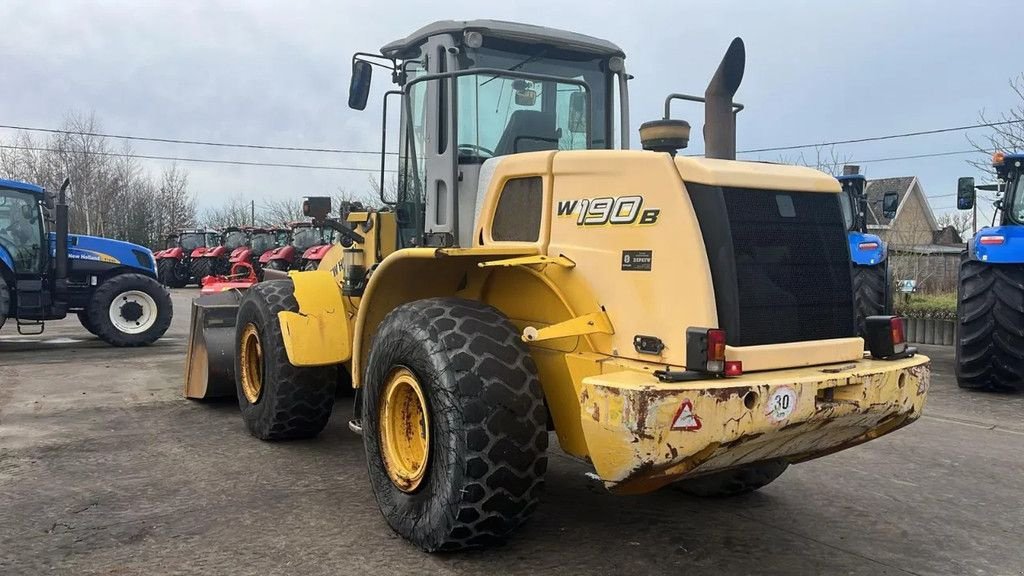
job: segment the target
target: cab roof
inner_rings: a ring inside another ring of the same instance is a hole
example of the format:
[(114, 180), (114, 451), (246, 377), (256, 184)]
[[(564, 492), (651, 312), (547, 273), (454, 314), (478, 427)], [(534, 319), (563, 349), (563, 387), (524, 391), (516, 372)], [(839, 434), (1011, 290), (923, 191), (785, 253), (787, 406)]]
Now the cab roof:
[(0, 179), (0, 188), (18, 190), (32, 193), (42, 195), (44, 194), (44, 189), (37, 185), (14, 180)]
[(607, 56), (626, 56), (621, 48), (609, 41), (573, 32), (558, 29), (513, 22), (496, 20), (470, 20), (466, 21), (442, 20), (427, 25), (417, 30), (405, 38), (391, 42), (381, 48), (382, 55), (391, 58), (401, 59), (414, 55), (412, 50), (430, 37), (442, 34), (452, 34), (461, 35), (468, 31), (479, 31), (486, 37), (495, 37), (523, 42), (547, 44), (559, 48)]

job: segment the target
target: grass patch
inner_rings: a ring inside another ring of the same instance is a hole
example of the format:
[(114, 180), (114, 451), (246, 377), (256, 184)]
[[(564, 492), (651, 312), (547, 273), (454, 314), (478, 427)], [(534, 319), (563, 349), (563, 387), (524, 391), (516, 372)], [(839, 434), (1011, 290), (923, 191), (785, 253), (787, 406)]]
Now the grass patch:
[(956, 293), (943, 293), (941, 294), (896, 294), (895, 313), (908, 318), (917, 318), (949, 320), (956, 320), (957, 297)]

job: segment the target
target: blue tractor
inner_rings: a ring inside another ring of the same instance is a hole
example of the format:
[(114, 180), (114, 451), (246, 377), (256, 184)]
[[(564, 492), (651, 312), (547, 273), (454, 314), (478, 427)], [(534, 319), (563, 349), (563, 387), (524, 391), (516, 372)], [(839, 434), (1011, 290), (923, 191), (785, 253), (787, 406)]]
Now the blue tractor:
[(958, 384), (961, 388), (1001, 391), (1024, 391), (1024, 153), (1007, 154), (997, 151), (992, 158), (998, 183), (976, 187), (972, 177), (959, 178), (957, 194), (959, 210), (975, 209), (977, 189), (1001, 192), (1001, 197), (995, 202), (996, 212), (992, 226), (978, 230), (963, 255), (959, 273), (955, 361)]
[[(867, 181), (856, 166), (844, 166), (844, 175), (836, 176), (842, 187), (840, 198), (848, 233), (848, 239), (852, 262), (852, 272), (855, 309), (858, 333), (865, 336), (865, 319), (870, 316), (889, 315), (891, 311), (890, 273), (888, 269), (887, 246), (879, 236), (867, 233), (868, 202), (865, 190)], [(894, 217), (893, 198), (886, 197), (883, 208), (887, 216), (892, 212)]]
[[(70, 313), (76, 313), (85, 329), (112, 345), (124, 347), (147, 345), (161, 337), (169, 327), (172, 317), (172, 304), (168, 293), (157, 280), (155, 263), (152, 252), (143, 246), (109, 239), (68, 233), (68, 207), (64, 198), (69, 181), (65, 180), (55, 200), (40, 187), (29, 183), (0, 179), (0, 328), (9, 319), (15, 320), (20, 334), (40, 334), (44, 329), (44, 321), (64, 318)], [(52, 213), (52, 229), (48, 229)]]

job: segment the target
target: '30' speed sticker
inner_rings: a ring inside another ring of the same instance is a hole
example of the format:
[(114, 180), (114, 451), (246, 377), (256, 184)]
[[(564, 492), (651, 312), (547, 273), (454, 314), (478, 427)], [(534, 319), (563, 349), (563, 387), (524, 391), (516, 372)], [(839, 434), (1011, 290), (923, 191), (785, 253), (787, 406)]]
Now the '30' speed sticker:
[(765, 410), (767, 418), (776, 424), (789, 418), (794, 411), (796, 406), (798, 397), (796, 391), (792, 388), (788, 386), (782, 386), (775, 389), (769, 397)]

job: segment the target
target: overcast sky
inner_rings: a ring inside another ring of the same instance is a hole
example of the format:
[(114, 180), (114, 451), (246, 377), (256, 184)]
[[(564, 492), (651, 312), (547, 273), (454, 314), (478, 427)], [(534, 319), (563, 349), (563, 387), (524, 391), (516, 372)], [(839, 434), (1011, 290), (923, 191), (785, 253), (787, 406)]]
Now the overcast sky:
[[(747, 49), (746, 75), (736, 99), (748, 107), (739, 117), (739, 149), (856, 138), (976, 123), (982, 108), (995, 114), (1015, 104), (1007, 79), (1022, 72), (1020, 33), (1000, 23), (1020, 10), (1020, 0), (956, 1), (686, 1), (518, 0), (514, 2), (426, 1), (134, 1), (2, 0), (0, 48), (6, 85), (0, 92), (0, 124), (58, 127), (67, 111), (94, 112), (106, 132), (158, 137), (368, 150), (380, 149), (378, 106), (356, 113), (345, 106), (352, 52), (373, 50), (433, 20), (488, 18), (512, 20), (563, 28), (611, 40), (624, 49), (631, 82), (633, 142), (638, 124), (659, 116), (664, 95), (674, 91), (701, 93), (732, 37), (743, 36)], [(350, 190), (367, 189), (367, 173), (278, 168), (185, 164), (201, 208), (227, 196), (278, 197), (331, 193), (338, 185)], [(970, 155), (870, 163), (870, 159), (971, 149), (963, 132), (838, 147), (838, 152), (860, 162), (869, 178), (918, 175), (930, 197), (953, 194), (958, 175), (977, 175), (966, 162)], [(136, 153), (145, 154), (375, 168), (376, 156), (262, 151), (145, 143), (135, 143)], [(703, 110), (680, 106), (676, 115), (700, 127)], [(377, 75), (371, 103), (390, 87), (385, 75)], [(955, 203), (951, 196), (933, 201), (936, 213), (948, 211)], [(778, 161), (777, 152), (759, 158)], [(162, 162), (148, 161), (155, 172)], [(0, 129), (0, 139), (14, 136)]]

